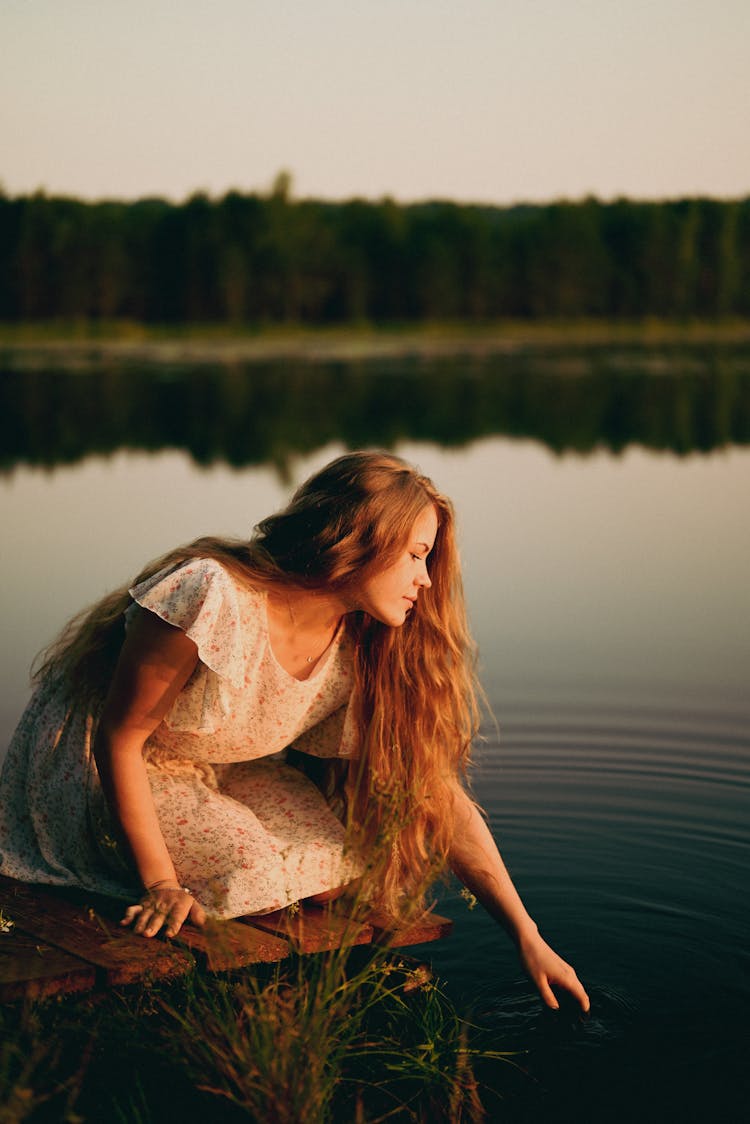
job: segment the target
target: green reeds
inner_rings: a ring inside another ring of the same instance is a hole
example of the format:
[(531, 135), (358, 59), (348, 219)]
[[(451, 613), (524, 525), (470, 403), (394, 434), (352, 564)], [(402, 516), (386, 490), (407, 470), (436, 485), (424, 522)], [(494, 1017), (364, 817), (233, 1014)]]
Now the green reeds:
[(329, 951), (280, 963), (269, 975), (247, 974), (220, 982), (201, 975), (194, 976), (184, 1004), (164, 1003), (166, 1047), (196, 1087), (233, 1104), (247, 1119), (272, 1124), (325, 1124), (336, 1121), (424, 1120), (453, 1122), (482, 1120), (483, 1112), (473, 1069), (468, 1030), (425, 967), (377, 948)]
[[(16, 1022), (7, 1024), (0, 1071), (0, 1124), (97, 1124), (104, 1119), (120, 1124), (148, 1124), (164, 1118), (203, 1119), (219, 1124), (248, 1121), (259, 1124), (378, 1124), (382, 1121), (478, 1122), (485, 1116), (473, 1066), (476, 1058), (509, 1061), (507, 1053), (473, 1046), (473, 1028), (459, 1016), (426, 967), (384, 944), (358, 944), (373, 908), (363, 887), (378, 884), (377, 864), (371, 856), (351, 900), (335, 902), (311, 914), (288, 908), (290, 953), (284, 960), (221, 972), (196, 967), (180, 979), (140, 985), (94, 997), (53, 1001), (16, 1012)], [(236, 964), (229, 944), (222, 949), (223, 923), (212, 922), (203, 933), (209, 965)], [(395, 818), (388, 816), (370, 856), (388, 854)], [(415, 892), (398, 925), (417, 919), (421, 895)], [(424, 868), (425, 889), (437, 872)]]
[(480, 1092), (472, 1068), (476, 1056), (508, 1060), (503, 1052), (472, 1048), (472, 1028), (460, 1018), (426, 966), (383, 947), (363, 946), (288, 957), (280, 962), (217, 975), (197, 969), (177, 980), (126, 989), (91, 1000), (84, 997), (4, 1010), (0, 1079), (0, 1124), (95, 1124), (104, 1119), (131, 1124), (151, 1124), (167, 1115), (222, 1124), (249, 1121), (259, 1124), (327, 1124), (388, 1121), (473, 1122), (484, 1119)]

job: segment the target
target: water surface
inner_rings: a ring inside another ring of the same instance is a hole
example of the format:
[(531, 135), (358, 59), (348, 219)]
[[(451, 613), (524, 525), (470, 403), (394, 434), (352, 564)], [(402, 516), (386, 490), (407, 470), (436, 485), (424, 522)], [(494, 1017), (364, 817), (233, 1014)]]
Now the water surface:
[[(750, 451), (741, 440), (654, 442), (635, 432), (620, 444), (590, 428), (582, 445), (580, 419), (572, 417), (567, 435), (561, 411), (555, 444), (529, 422), (523, 435), (498, 421), (455, 446), (434, 430), (394, 436), (396, 450), (428, 472), (458, 507), (469, 609), (481, 652), (482, 675), (498, 725), (487, 721), (472, 780), (526, 903), (550, 942), (574, 963), (592, 995), (592, 1015), (584, 1022), (567, 1006), (558, 1016), (545, 1012), (519, 970), (512, 947), (496, 925), (449, 890), (440, 905), (457, 920), (455, 937), (427, 950), (446, 984), (496, 1048), (516, 1048), (524, 1074), (494, 1065), (482, 1075), (506, 1094), (491, 1106), (491, 1118), (519, 1120), (741, 1119), (747, 1088), (745, 1011), (750, 1000), (750, 924), (747, 906), (750, 793), (748, 718), (750, 603), (748, 596)], [(284, 500), (290, 486), (342, 449), (341, 434), (290, 439), (304, 412), (305, 381), (295, 383), (293, 421), (281, 410), (274, 457), (250, 450), (230, 468), (219, 440), (201, 468), (180, 427), (185, 419), (166, 413), (167, 433), (149, 449), (120, 433), (102, 453), (79, 447), (68, 457), (8, 453), (0, 493), (3, 539), (0, 570), (4, 600), (0, 740), (4, 745), (27, 697), (26, 669), (33, 655), (73, 611), (131, 576), (146, 559), (201, 533), (242, 534)], [(350, 399), (346, 434), (364, 444), (383, 439), (387, 410), (367, 429), (375, 393), (370, 385), (360, 411)], [(74, 432), (52, 416), (40, 419), (35, 398), (37, 432), (50, 432), (48, 451)], [(419, 382), (401, 386), (412, 411), (429, 391), (429, 371), (420, 371)], [(663, 416), (685, 419), (678, 395), (660, 399)], [(391, 405), (399, 379), (390, 368), (381, 373)], [(581, 387), (559, 386), (567, 404), (581, 401)], [(250, 395), (246, 373), (233, 376), (236, 395)], [(724, 431), (739, 433), (735, 398)], [(603, 412), (622, 433), (626, 425), (611, 405)], [(323, 419), (326, 403), (315, 396), (307, 409)], [(706, 383), (701, 401), (717, 401), (718, 389)], [(396, 432), (407, 416), (392, 404)], [(278, 398), (272, 397), (266, 418), (277, 417)]]

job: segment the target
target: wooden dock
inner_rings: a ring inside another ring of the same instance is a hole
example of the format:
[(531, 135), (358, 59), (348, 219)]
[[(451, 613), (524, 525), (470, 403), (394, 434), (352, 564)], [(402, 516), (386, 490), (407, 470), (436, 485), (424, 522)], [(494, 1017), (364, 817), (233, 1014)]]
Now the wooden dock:
[(335, 908), (308, 905), (267, 915), (220, 922), (210, 922), (201, 930), (186, 924), (175, 939), (144, 938), (119, 925), (124, 903), (92, 894), (43, 886), (31, 886), (0, 876), (0, 1002), (89, 992), (177, 976), (197, 966), (212, 971), (226, 971), (257, 963), (281, 961), (294, 952), (308, 953), (357, 944), (378, 944), (401, 948), (446, 937), (453, 926), (449, 919), (433, 914), (406, 928), (390, 931), (376, 914), (361, 924)]

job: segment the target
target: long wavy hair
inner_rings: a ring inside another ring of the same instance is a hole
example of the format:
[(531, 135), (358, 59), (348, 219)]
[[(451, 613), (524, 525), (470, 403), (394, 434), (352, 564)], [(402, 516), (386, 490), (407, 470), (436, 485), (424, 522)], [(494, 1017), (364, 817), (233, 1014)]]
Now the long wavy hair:
[(34, 678), (63, 675), (75, 693), (94, 704), (104, 698), (124, 636), (123, 613), (131, 602), (127, 589), (164, 569), (197, 557), (215, 558), (241, 583), (253, 588), (355, 592), (362, 582), (397, 559), (408, 540), (416, 518), (431, 504), (438, 517), (438, 531), (427, 565), (432, 587), (421, 589), (417, 606), (400, 627), (389, 627), (361, 611), (347, 615), (347, 626), (354, 645), (354, 709), (359, 729), (359, 757), (339, 767), (338, 781), (346, 796), (348, 838), (368, 863), (369, 896), (394, 917), (420, 908), (427, 885), (446, 865), (454, 830), (456, 787), (466, 772), (479, 719), (474, 648), (467, 625), (452, 505), (426, 477), (395, 455), (364, 450), (339, 457), (311, 477), (295, 492), (286, 508), (259, 523), (250, 542), (206, 537), (174, 550), (149, 564), (135, 579), (72, 620), (60, 637), (43, 654)]

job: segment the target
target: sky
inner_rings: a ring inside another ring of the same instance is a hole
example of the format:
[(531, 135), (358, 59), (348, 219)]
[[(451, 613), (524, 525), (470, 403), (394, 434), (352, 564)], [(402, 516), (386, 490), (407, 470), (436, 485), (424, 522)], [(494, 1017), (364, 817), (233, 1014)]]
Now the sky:
[(294, 196), (335, 199), (392, 197), (403, 202), (431, 198), (502, 204), (595, 196), (655, 199), (700, 194), (723, 198), (750, 195), (750, 0), (295, 0), (3, 0), (0, 4), (0, 185), (12, 195), (38, 190), (87, 198), (133, 198), (158, 195), (180, 201), (198, 189), (218, 197), (230, 189), (265, 192), (281, 169), (291, 172)]

